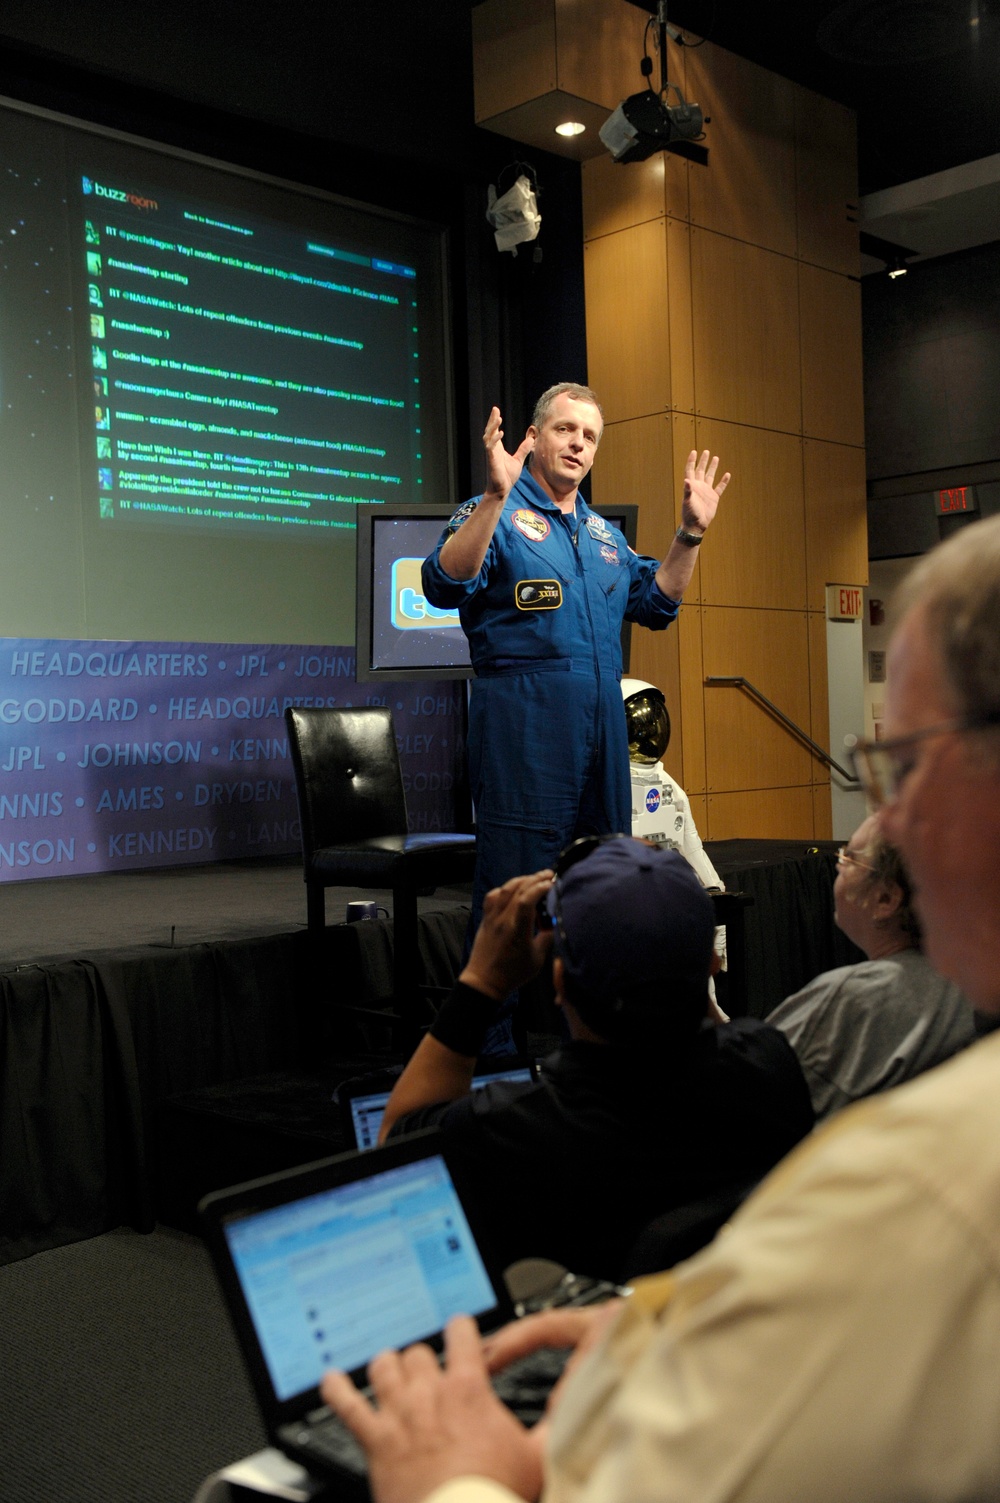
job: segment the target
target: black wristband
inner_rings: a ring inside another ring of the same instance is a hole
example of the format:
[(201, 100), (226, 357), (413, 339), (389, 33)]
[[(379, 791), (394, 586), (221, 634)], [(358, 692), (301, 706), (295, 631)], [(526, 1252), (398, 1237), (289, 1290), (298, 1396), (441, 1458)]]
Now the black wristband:
[(461, 981), (457, 981), (429, 1029), (431, 1036), (448, 1048), (465, 1057), (474, 1057), (478, 1055), (488, 1029), (496, 1017), (500, 1005), (495, 1000)]

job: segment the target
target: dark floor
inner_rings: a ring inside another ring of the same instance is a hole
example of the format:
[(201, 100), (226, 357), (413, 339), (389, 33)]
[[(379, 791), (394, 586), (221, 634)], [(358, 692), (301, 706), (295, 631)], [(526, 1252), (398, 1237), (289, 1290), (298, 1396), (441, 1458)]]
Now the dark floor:
[(145, 1236), (126, 1229), (37, 1255), (0, 1269), (0, 1344), (4, 1397), (0, 1423), (0, 1496), (8, 1503), (189, 1503), (204, 1477), (265, 1444), (264, 1432), (206, 1253), (198, 1239), (163, 1228)]

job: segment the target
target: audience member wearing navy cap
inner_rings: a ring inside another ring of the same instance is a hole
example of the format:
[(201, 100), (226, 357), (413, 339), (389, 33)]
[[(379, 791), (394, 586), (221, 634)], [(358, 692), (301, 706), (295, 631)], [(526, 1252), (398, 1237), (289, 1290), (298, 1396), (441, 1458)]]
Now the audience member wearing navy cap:
[[(681, 856), (622, 836), (580, 841), (561, 855), (557, 870), (515, 878), (489, 893), (472, 952), (451, 996), (399, 1079), (386, 1111), (382, 1132), (395, 1134), (437, 1124), (448, 1136), (455, 1169), (504, 1265), (524, 1256), (546, 1256), (580, 1273), (616, 1279), (639, 1232), (660, 1213), (701, 1201), (730, 1184), (748, 1185), (765, 1174), (813, 1125), (807, 1087), (794, 1053), (779, 1032), (753, 1019), (715, 1025), (706, 1020), (714, 927), (713, 905)], [(544, 1066), (537, 1084), (493, 1084), (470, 1092), (475, 1059), (496, 1010), (511, 991), (535, 975), (553, 951), (553, 988), (571, 1038)]]
[(713, 963), (714, 907), (692, 868), (680, 853), (627, 838), (602, 840), (550, 887), (545, 904), (555, 926), (554, 950), (562, 965), (566, 997), (585, 1024), (613, 1044), (632, 1040), (641, 1047), (652, 1030), (658, 1035), (698, 1032), (706, 1012), (707, 979)]

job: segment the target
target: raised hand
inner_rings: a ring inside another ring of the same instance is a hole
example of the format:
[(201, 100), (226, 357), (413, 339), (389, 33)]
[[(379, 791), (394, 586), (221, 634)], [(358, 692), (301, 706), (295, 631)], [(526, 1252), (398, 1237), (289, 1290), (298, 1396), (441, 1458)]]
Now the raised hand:
[(527, 435), (512, 455), (503, 448), (502, 418), (498, 407), (494, 406), (491, 410), (483, 436), (487, 465), (487, 481), (485, 495), (504, 499), (520, 476), (525, 461), (534, 446), (534, 437)]
[(499, 1001), (538, 973), (551, 947), (552, 930), (536, 931), (536, 910), (553, 882), (553, 872), (547, 868), (533, 874), (509, 879), (503, 886), (492, 890), (486, 895), (482, 918), (468, 961), (461, 974), (461, 979)]
[(699, 457), (697, 450), (692, 450), (686, 462), (682, 506), (682, 524), (687, 531), (705, 532), (715, 516), (719, 501), (731, 478), (730, 472), (726, 472), (716, 484), (715, 478), (719, 462), (718, 456), (711, 457), (708, 450), (703, 451)]

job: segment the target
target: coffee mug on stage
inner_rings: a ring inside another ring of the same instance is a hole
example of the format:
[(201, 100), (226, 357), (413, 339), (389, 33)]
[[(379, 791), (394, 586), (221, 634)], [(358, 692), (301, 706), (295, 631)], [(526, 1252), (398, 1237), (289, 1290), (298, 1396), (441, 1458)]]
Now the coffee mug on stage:
[(367, 900), (349, 901), (346, 906), (346, 922), (352, 922), (374, 920), (378, 918), (380, 914), (388, 918), (388, 909), (379, 906), (376, 902)]

